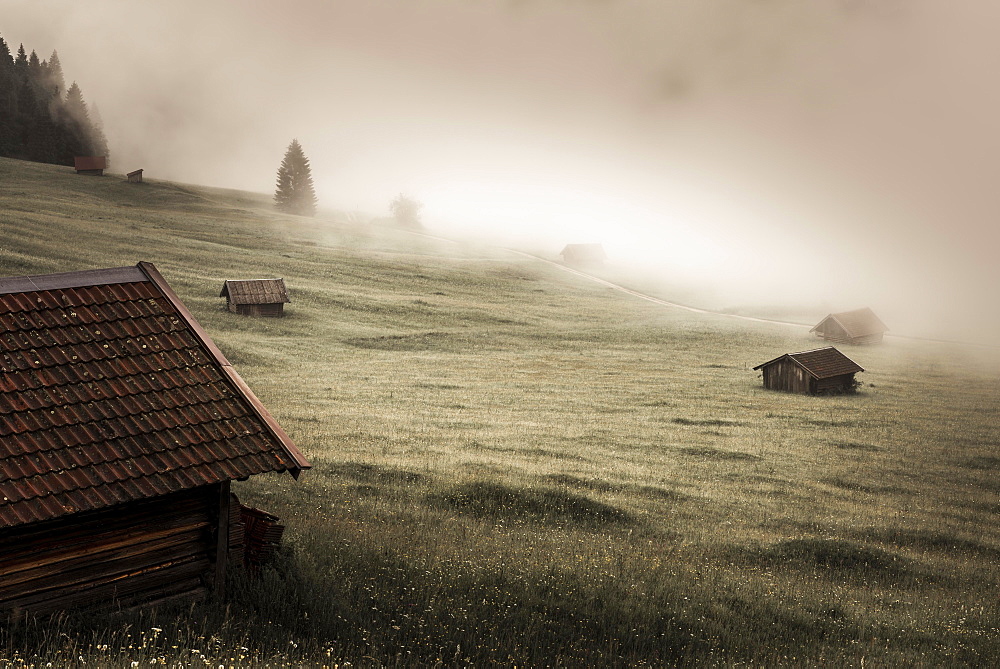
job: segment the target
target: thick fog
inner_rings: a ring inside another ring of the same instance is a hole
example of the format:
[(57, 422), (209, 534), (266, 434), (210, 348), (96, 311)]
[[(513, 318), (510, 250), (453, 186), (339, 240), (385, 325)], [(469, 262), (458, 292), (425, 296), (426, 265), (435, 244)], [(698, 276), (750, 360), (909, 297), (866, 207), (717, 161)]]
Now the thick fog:
[(152, 177), (272, 193), (277, 167), (290, 140), (297, 137), (311, 161), (321, 208), (385, 216), (389, 200), (401, 191), (423, 201), (425, 223), (436, 233), (482, 237), (556, 254), (566, 242), (601, 242), (614, 264), (656, 272), (677, 285), (703, 286), (717, 303), (791, 304), (836, 311), (871, 305), (895, 331), (982, 337), (1000, 324), (995, 293), (1000, 281), (997, 178), (1000, 44), (993, 34), (1000, 10), (985, 1), (803, 0), (435, 0), (165, 2), (4, 0), (0, 36), (45, 58), (57, 48), (68, 81), (77, 80), (88, 102), (99, 106), (117, 172), (142, 167)]

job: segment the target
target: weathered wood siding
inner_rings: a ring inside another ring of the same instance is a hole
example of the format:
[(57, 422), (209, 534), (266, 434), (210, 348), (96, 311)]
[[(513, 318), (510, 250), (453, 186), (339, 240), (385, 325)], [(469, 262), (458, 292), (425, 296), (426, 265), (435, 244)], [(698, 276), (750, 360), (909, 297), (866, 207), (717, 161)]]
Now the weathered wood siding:
[(242, 315), (272, 317), (283, 317), (283, 303), (271, 304), (235, 304), (229, 300), (228, 305), (229, 311)]
[(857, 336), (853, 337), (833, 319), (829, 319), (823, 323), (822, 328), (817, 330), (817, 335), (824, 339), (838, 343), (843, 343), (859, 345), (864, 344), (873, 344), (882, 342), (884, 333), (880, 332), (870, 334), (863, 336)]
[(847, 374), (821, 379), (816, 379), (803, 369), (790, 360), (784, 359), (762, 368), (765, 389), (812, 394), (818, 394), (847, 392), (851, 390), (854, 382), (854, 373)]
[(218, 554), (226, 550), (228, 531), (220, 542), (219, 525), (228, 525), (228, 482), (188, 490), (164, 496), (0, 531), (0, 611), (11, 613), (45, 613), (83, 605), (112, 601), (123, 606), (154, 603), (173, 599), (202, 597), (221, 582), (226, 556)]
[(794, 392), (807, 393), (811, 392), (810, 385), (812, 378), (810, 374), (790, 360), (784, 358), (762, 368), (764, 387), (769, 389)]
[(841, 393), (850, 391), (853, 387), (854, 377), (854, 373), (821, 379), (813, 379), (810, 392), (815, 394), (834, 393)]

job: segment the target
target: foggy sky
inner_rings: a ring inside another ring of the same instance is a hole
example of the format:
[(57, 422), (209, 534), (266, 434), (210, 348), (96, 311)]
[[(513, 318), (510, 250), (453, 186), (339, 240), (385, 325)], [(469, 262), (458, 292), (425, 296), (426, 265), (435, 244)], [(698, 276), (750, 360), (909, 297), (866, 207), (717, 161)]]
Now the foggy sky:
[(290, 140), (297, 137), (311, 161), (321, 207), (384, 216), (390, 198), (402, 191), (425, 202), (425, 221), (435, 231), (478, 234), (557, 252), (567, 242), (603, 242), (613, 262), (646, 263), (671, 280), (706, 283), (726, 299), (769, 304), (791, 299), (840, 310), (868, 305), (905, 323), (1000, 325), (994, 293), (1000, 284), (997, 175), (1000, 46), (992, 32), (1000, 13), (987, 2), (912, 0), (687, 0), (299, 1), (168, 2), (3, 0), (0, 33), (14, 50), (20, 42), (44, 59), (57, 48), (65, 73), (101, 111), (116, 172), (144, 167), (147, 176), (272, 193), (277, 166)]

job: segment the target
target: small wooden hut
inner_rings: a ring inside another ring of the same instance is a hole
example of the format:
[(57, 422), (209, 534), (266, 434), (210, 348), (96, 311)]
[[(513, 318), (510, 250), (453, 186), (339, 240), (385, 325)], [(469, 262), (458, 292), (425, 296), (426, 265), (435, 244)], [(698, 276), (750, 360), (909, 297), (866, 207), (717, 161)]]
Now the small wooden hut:
[(768, 389), (811, 394), (835, 394), (851, 392), (855, 389), (854, 374), (865, 370), (834, 347), (826, 347), (797, 353), (788, 353), (754, 367), (753, 370), (762, 370), (764, 387)]
[(234, 313), (245, 315), (279, 317), (283, 315), (283, 304), (290, 302), (283, 278), (273, 279), (239, 280), (226, 280), (220, 293), (220, 297), (225, 297), (227, 301), (227, 309)]
[(127, 179), (129, 183), (142, 183), (142, 179), (143, 169), (139, 169), (134, 171), (127, 173)]
[(564, 263), (573, 266), (598, 266), (602, 265), (606, 259), (606, 255), (601, 244), (567, 244), (560, 253)]
[(107, 161), (106, 156), (79, 156), (74, 158), (74, 165), (75, 169), (78, 174), (93, 175), (102, 175), (107, 166)]
[(884, 334), (888, 329), (884, 323), (877, 317), (871, 309), (867, 307), (851, 311), (829, 314), (809, 331), (814, 332), (821, 338), (839, 343), (858, 344), (870, 344), (882, 342)]
[(230, 492), (230, 481), (270, 472), (289, 472), (296, 478), (309, 464), (152, 265), (0, 279), (0, 615), (44, 614), (77, 606), (111, 603), (125, 607), (191, 599), (222, 592), (230, 544), (240, 544), (240, 533), (232, 530), (243, 512)]

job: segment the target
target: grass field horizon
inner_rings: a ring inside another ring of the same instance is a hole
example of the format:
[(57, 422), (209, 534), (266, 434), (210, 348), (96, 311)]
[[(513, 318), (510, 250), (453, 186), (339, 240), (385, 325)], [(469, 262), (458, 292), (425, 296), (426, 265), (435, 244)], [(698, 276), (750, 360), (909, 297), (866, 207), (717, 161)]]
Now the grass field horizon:
[[(1000, 355), (995, 349), (896, 339), (879, 346), (842, 348), (865, 369), (857, 395), (814, 397), (765, 391), (752, 367), (782, 353), (822, 346), (807, 330), (655, 305), (496, 247), (434, 239), (325, 213), (312, 220), (275, 213), (267, 195), (160, 182), (129, 184), (118, 176), (82, 177), (68, 168), (0, 159), (0, 277), (153, 263), (314, 466), (298, 480), (267, 475), (233, 486), (243, 501), (279, 515), (288, 528), (281, 554), (256, 580), (234, 574), (228, 600), (154, 612), (122, 613), (107, 624), (69, 615), (5, 626), (0, 634), (0, 666), (195, 664), (246, 666), (517, 665), (990, 666), (1000, 650), (999, 595)], [(225, 278), (284, 277), (292, 300), (283, 319), (249, 319), (226, 312), (218, 295)]]

